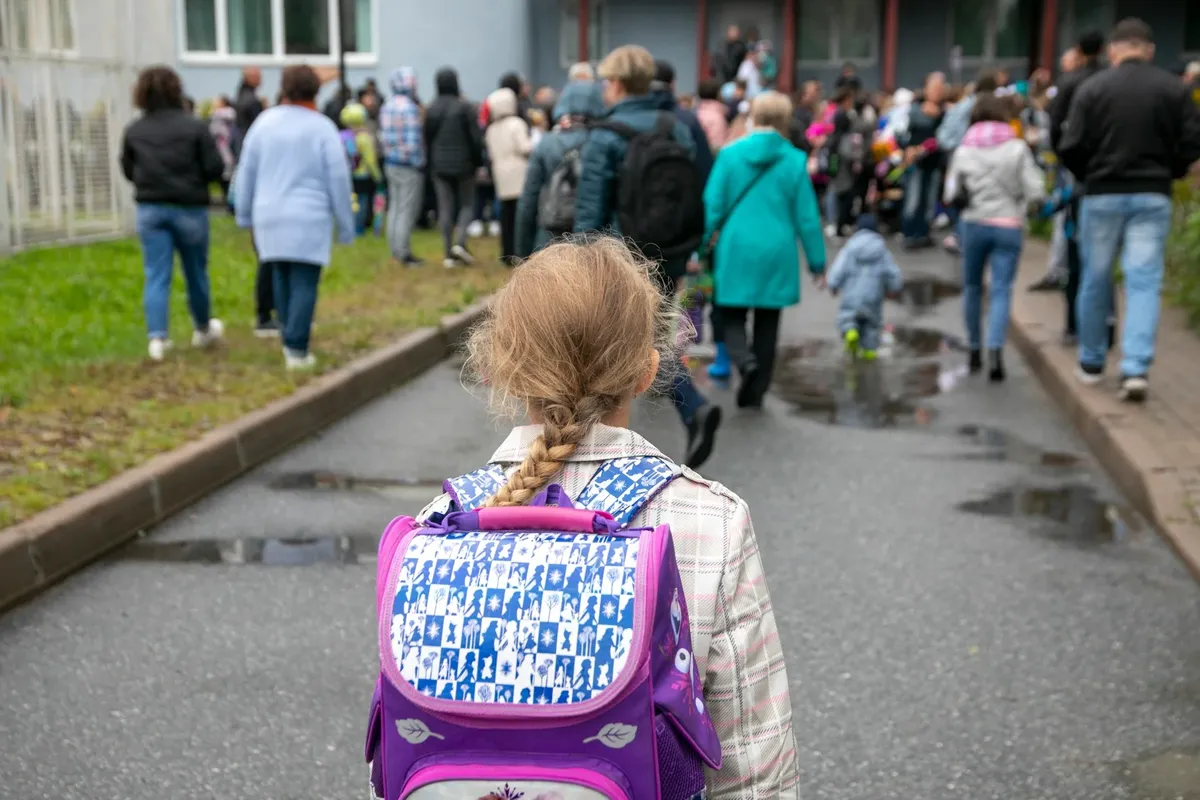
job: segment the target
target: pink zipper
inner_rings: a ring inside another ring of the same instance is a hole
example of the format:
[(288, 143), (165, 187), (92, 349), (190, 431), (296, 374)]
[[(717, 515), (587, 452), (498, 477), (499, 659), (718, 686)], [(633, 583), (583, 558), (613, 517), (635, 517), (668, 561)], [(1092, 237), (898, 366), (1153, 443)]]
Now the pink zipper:
[(631, 800), (624, 790), (616, 783), (607, 777), (579, 768), (560, 769), (534, 766), (468, 765), (441, 765), (428, 767), (420, 770), (409, 779), (402, 790), (399, 800), (403, 800), (419, 789), (432, 784), (460, 780), (546, 781), (572, 784), (601, 793), (611, 800)]

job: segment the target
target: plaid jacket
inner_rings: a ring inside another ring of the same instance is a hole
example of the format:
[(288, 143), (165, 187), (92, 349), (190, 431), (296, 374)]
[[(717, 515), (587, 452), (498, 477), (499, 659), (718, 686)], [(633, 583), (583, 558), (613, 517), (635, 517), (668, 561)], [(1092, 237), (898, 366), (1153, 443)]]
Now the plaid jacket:
[(409, 96), (397, 94), (390, 99), (380, 108), (379, 121), (379, 137), (383, 152), (383, 160), (385, 165), (404, 166), (421, 169), (425, 166), (424, 142), (420, 108)]
[[(799, 798), (799, 774), (786, 667), (748, 506), (733, 492), (685, 468), (682, 475), (654, 497), (632, 522), (633, 526), (655, 526), (669, 522), (688, 604), (695, 658), (705, 679), (705, 701), (722, 744), (723, 768), (709, 775), (709, 798), (754, 799)], [(626, 429), (597, 425), (554, 480), (576, 498), (604, 460), (629, 456), (666, 457), (639, 434)], [(541, 433), (541, 426), (516, 427), (490, 460), (508, 469), (522, 462), (532, 441)]]

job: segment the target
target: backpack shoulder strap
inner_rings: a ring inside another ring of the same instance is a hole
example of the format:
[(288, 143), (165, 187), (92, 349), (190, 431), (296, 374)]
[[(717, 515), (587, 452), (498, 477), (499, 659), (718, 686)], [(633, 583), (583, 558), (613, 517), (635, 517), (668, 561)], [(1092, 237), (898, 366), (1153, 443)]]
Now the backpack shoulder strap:
[(632, 139), (641, 133), (627, 124), (605, 119), (595, 121), (589, 125), (589, 130), (608, 130), (613, 132), (625, 139)]
[(658, 135), (674, 138), (675, 125), (677, 121), (676, 115), (671, 112), (663, 110), (658, 113), (654, 131)]
[(498, 464), (491, 464), (456, 478), (446, 480), (443, 485), (444, 492), (449, 495), (458, 511), (471, 511), (475, 510), (502, 488), (506, 480), (505, 472)]
[(682, 473), (680, 467), (662, 457), (637, 456), (614, 459), (604, 462), (576, 500), (580, 508), (609, 512), (621, 527), (626, 527), (644, 506), (672, 480)]

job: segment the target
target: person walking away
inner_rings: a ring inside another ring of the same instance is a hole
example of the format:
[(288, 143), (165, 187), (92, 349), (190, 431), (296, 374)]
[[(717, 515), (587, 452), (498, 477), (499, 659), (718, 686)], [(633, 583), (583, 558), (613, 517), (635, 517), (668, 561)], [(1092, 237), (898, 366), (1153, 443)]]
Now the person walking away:
[(516, 247), (515, 240), (517, 205), (524, 183), (532, 147), (529, 125), (517, 115), (517, 96), (511, 89), (504, 88), (492, 91), (487, 100), (492, 120), (486, 131), (485, 138), (496, 194), (500, 202), (501, 244), (501, 261), (509, 266), (515, 266)]
[(265, 111), (247, 137), (236, 177), (236, 215), (238, 226), (252, 229), (255, 245), (262, 261), (272, 267), (275, 283), (275, 295), (280, 315), (285, 366), (290, 370), (314, 368), (316, 361), (308, 347), (322, 269), (329, 264), (335, 226), (341, 243), (353, 243), (356, 228), (351, 207), (351, 179), (343, 144), (336, 125), (316, 109), (315, 103), (321, 82), (311, 67), (298, 65), (283, 69), (281, 87), (286, 103)]
[(368, 130), (368, 110), (360, 103), (350, 103), (342, 109), (341, 120), (345, 128), (341, 133), (349, 158), (353, 191), (356, 204), (356, 233), (361, 236), (371, 227), (374, 210), (374, 199), (377, 188), (383, 178), (374, 139)]
[(944, 74), (935, 71), (926, 80), (922, 99), (910, 109), (906, 130), (900, 143), (905, 149), (905, 159), (908, 169), (905, 180), (905, 202), (902, 221), (905, 248), (914, 250), (931, 247), (930, 226), (937, 200), (944, 160), (938, 147), (936, 137), (944, 115), (943, 103), (947, 88)]
[(574, 230), (577, 193), (581, 170), (581, 150), (587, 138), (589, 124), (605, 112), (599, 84), (592, 81), (572, 81), (565, 86), (553, 111), (555, 124), (553, 129), (537, 144), (531, 156), (517, 212), (516, 225), (516, 254), (523, 259), (546, 246), (554, 238)]
[[(242, 78), (235, 96), (235, 108), (237, 116), (237, 144), (235, 151), (239, 159), (242, 146), (252, 124), (264, 110), (265, 106), (258, 94), (261, 84), (261, 71), (256, 67), (245, 67), (242, 72)], [(256, 252), (257, 265), (255, 283), (256, 326), (255, 337), (270, 338), (279, 335), (279, 325), (275, 318), (274, 287), (273, 275)]]
[(231, 211), (230, 196), (230, 186), (236, 164), (235, 145), (236, 111), (227, 97), (221, 96), (216, 99), (209, 120), (209, 130), (215, 141), (224, 166), (220, 181), (223, 205)]
[(137, 233), (142, 251), (145, 277), (143, 300), (149, 341), (148, 354), (152, 361), (161, 361), (169, 347), (169, 303), (175, 253), (179, 254), (194, 330), (192, 341), (193, 347), (210, 347), (223, 337), (223, 322), (211, 316), (211, 295), (208, 271), (210, 184), (221, 179), (226, 166), (206, 123), (184, 112), (182, 85), (178, 74), (166, 66), (150, 67), (140, 72), (134, 91), (134, 104), (144, 115), (126, 127), (122, 141), (121, 164), (124, 176), (134, 184)]
[(745, 95), (747, 99), (752, 100), (764, 89), (763, 79), (758, 60), (758, 52), (753, 48), (749, 48), (745, 54), (736, 74), (737, 79), (745, 84)]
[(470, 106), (460, 95), (458, 76), (455, 70), (447, 67), (439, 70), (435, 77), (437, 97), (426, 112), (424, 124), (424, 138), (433, 176), (438, 205), (438, 217), (444, 245), (444, 267), (453, 268), (474, 263), (474, 257), (467, 248), (467, 229), (472, 220), (476, 170), (483, 165), (480, 131)]
[(737, 77), (739, 68), (745, 59), (748, 49), (738, 25), (731, 25), (727, 28), (725, 41), (722, 49), (718, 54), (720, 72), (719, 76), (723, 83), (734, 81)]
[(878, 350), (882, 328), (884, 300), (889, 296), (896, 296), (903, 289), (903, 277), (882, 236), (878, 233), (876, 217), (867, 213), (860, 216), (857, 222), (857, 230), (840, 250), (828, 274), (827, 283), (832, 294), (840, 299), (836, 323), (839, 334), (849, 354), (869, 360), (874, 360)]
[(871, 169), (869, 143), (872, 138), (873, 123), (868, 119), (864, 120), (855, 106), (856, 95), (851, 89), (839, 89), (834, 101), (839, 107), (833, 118), (833, 130), (827, 145), (834, 163), (831, 188), (835, 195), (834, 236), (848, 236), (855, 223), (855, 207), (865, 204), (866, 185)]
[(695, 148), (694, 162), (699, 172), (702, 185), (707, 179), (713, 164), (713, 152), (709, 147), (706, 131), (700, 123), (695, 113), (680, 106), (675, 93), (675, 69), (670, 63), (662, 60), (655, 60), (655, 79), (651, 87), (652, 94), (658, 98), (660, 108), (672, 114), (687, 127)]
[[(769, 90), (752, 101), (749, 134), (724, 148), (704, 191), (705, 242), (715, 242), (712, 257), (714, 300), (725, 327), (725, 340), (729, 355), (741, 377), (736, 403), (743, 408), (760, 408), (772, 377), (782, 309), (800, 303), (800, 269), (797, 240), (814, 280), (823, 276), (826, 262), (819, 207), (808, 173), (806, 154), (792, 146), (786, 137), (793, 111), (787, 96)], [(753, 313), (753, 337), (747, 340), (746, 323)]]
[[(937, 130), (936, 138), (942, 157), (948, 162), (962, 141), (971, 123), (971, 114), (980, 95), (994, 94), (998, 87), (996, 73), (992, 68), (984, 68), (979, 73), (970, 92), (947, 110)], [(943, 246), (948, 252), (958, 253), (960, 249), (958, 226), (958, 214), (956, 209), (947, 208), (954, 231), (943, 240)]]
[(710, 150), (714, 156), (728, 140), (729, 127), (726, 105), (719, 99), (720, 85), (715, 79), (710, 78), (701, 82), (698, 89), (699, 101), (696, 117), (703, 131)]
[(1122, 343), (1120, 399), (1133, 402), (1144, 402), (1148, 388), (1148, 372), (1155, 353), (1165, 244), (1171, 221), (1172, 181), (1183, 177), (1200, 157), (1200, 112), (1183, 83), (1151, 63), (1155, 52), (1152, 28), (1140, 19), (1130, 18), (1116, 24), (1107, 50), (1111, 69), (1094, 76), (1077, 89), (1058, 148), (1063, 163), (1084, 186), (1081, 213), (1080, 237), (1083, 275), (1078, 298), (1079, 378), (1091, 385), (1101, 381), (1108, 349), (1105, 337), (1113, 266), (1119, 253), (1126, 299)]
[(379, 117), (379, 127), (385, 173), (388, 189), (388, 210), (387, 233), (389, 249), (393, 258), (405, 267), (418, 267), (425, 263), (412, 252), (411, 238), (417, 219), (424, 207), (426, 154), (426, 139), (417, 98), (417, 74), (411, 67), (402, 66), (393, 70), (389, 77), (389, 84), (393, 94), (382, 106)]
[[(701, 739), (724, 755), (720, 768), (707, 771), (702, 792), (713, 798), (750, 797), (797, 800), (800, 778), (786, 667), (747, 503), (724, 487), (674, 465), (652, 444), (628, 428), (634, 398), (650, 389), (661, 364), (674, 361), (672, 309), (663, 305), (650, 272), (654, 267), (638, 260), (616, 239), (603, 238), (586, 244), (555, 243), (535, 255), (513, 275), (470, 338), (468, 365), (485, 382), (497, 409), (514, 400), (534, 424), (513, 429), (485, 468), (450, 482), (450, 487), (472, 485), (482, 490), (479, 504), (495, 510), (532, 505), (552, 482), (582, 506), (594, 476), (608, 473), (621, 462), (650, 459), (673, 477), (628, 520), (632, 528), (671, 526), (687, 613), (682, 624), (692, 632), (691, 646), (672, 655), (679, 670), (695, 672), (695, 694), (688, 706), (711, 719), (714, 737)], [(476, 506), (454, 490), (436, 499), (417, 518), (435, 525), (444, 517), (440, 511)]]
[(1011, 294), (1023, 244), (1023, 229), (1029, 205), (1040, 202), (1045, 195), (1045, 179), (1026, 143), (1014, 133), (1008, 103), (993, 94), (980, 95), (972, 112), (972, 124), (950, 161), (945, 188), (945, 203), (959, 207), (962, 222), (963, 310), (970, 352), (969, 369), (973, 374), (982, 370), (981, 303), (985, 267), (990, 269), (988, 332), (987, 336), (989, 379), (998, 383), (1006, 378), (1002, 354), (1010, 321)]
[[(604, 99), (609, 108), (607, 114), (593, 124), (590, 135), (581, 152), (581, 173), (577, 196), (575, 230), (580, 233), (606, 231), (631, 238), (638, 248), (659, 264), (655, 272), (665, 305), (675, 306), (677, 289), (686, 273), (688, 260), (702, 242), (703, 229), (702, 186), (694, 161), (695, 145), (686, 126), (670, 113), (661, 110), (659, 100), (649, 92), (656, 73), (653, 56), (640, 46), (625, 46), (612, 51), (601, 63), (598, 72), (604, 83)], [(671, 365), (672, 400), (689, 434), (685, 463), (696, 469), (711, 455), (721, 418), (720, 407), (710, 404), (697, 390), (678, 356)]]

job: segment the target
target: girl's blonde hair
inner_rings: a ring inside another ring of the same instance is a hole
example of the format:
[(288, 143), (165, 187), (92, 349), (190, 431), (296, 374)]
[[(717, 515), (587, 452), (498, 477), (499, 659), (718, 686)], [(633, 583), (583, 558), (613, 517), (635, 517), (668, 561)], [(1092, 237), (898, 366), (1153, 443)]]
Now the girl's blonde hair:
[(594, 426), (630, 400), (651, 367), (651, 351), (659, 351), (661, 363), (667, 363), (677, 311), (664, 300), (651, 276), (649, 263), (631, 253), (622, 241), (609, 237), (552, 243), (517, 268), (505, 288), (498, 293), (484, 321), (473, 330), (468, 341), (468, 368), (489, 388), (494, 403), (509, 411), (525, 410), (543, 420), (543, 431), (503, 488), (487, 504), (491, 506), (527, 505), (549, 482)]

